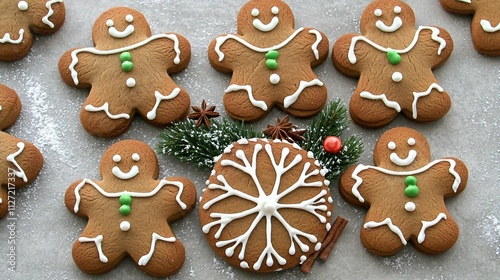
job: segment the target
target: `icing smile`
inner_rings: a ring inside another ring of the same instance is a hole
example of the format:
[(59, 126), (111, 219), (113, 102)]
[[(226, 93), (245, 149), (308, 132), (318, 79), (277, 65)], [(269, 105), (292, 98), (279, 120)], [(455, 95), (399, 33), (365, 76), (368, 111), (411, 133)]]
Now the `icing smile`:
[[(378, 20), (375, 24), (378, 29), (384, 32), (391, 33), (396, 31), (401, 27), (403, 23), (400, 17), (396, 16), (393, 20), (392, 24), (388, 27), (382, 20)], [(381, 17), (383, 13), (381, 9), (376, 9), (373, 14), (377, 17)], [(394, 13), (396, 14), (400, 14), (402, 10), (400, 6), (395, 6), (394, 9)]]
[(20, 29), (19, 31), (19, 35), (18, 39), (14, 40), (12, 39), (10, 34), (6, 32), (2, 38), (0, 38), (0, 43), (4, 43), (19, 44), (23, 41), (24, 29)]
[(407, 157), (403, 159), (400, 158), (395, 152), (391, 153), (390, 158), (391, 161), (397, 165), (402, 166), (407, 166), (411, 164), (415, 159), (417, 155), (417, 152), (414, 150), (410, 150)]
[[(139, 170), (138, 166), (134, 165), (128, 172), (123, 172), (118, 166), (114, 166), (112, 169), (112, 174), (116, 177), (123, 180), (128, 180), (133, 178), (139, 174)], [(115, 163), (119, 163), (122, 159), (120, 155), (119, 156), (118, 154), (113, 156), (113, 160)], [(136, 153), (135, 152), (132, 156), (132, 160), (137, 163), (140, 159), (140, 156)]]
[[(108, 34), (115, 38), (125, 38), (131, 35), (135, 30), (134, 26), (130, 23), (125, 29), (121, 31), (117, 30), (114, 26), (114, 21), (110, 19), (106, 20), (106, 24), (108, 27)], [(133, 20), (133, 16), (129, 14), (125, 18), (127, 22), (131, 23)]]
[[(254, 19), (253, 22), (253, 26), (260, 31), (264, 32), (268, 32), (274, 30), (274, 27), (275, 29), (279, 22), (278, 16), (274, 16), (270, 22), (266, 24), (265, 24), (259, 19)], [(275, 15), (279, 14), (279, 8), (275, 6), (271, 9), (271, 12)], [(255, 9), (252, 10), (252, 14), (255, 18), (256, 17), (260, 14), (259, 10), (255, 8)]]

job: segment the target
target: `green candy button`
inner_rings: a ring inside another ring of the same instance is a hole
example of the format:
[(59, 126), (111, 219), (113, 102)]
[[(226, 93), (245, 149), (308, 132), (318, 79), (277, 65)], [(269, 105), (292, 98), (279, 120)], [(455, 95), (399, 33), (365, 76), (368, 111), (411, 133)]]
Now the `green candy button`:
[(388, 51), (387, 53), (387, 57), (389, 61), (392, 65), (396, 65), (400, 63), (401, 61), (401, 56), (395, 51)]
[(130, 206), (128, 205), (122, 205), (119, 209), (119, 213), (122, 215), (126, 216), (130, 214), (131, 210)]
[(130, 206), (132, 201), (132, 197), (130, 195), (126, 194), (125, 194), (121, 196), (120, 195), (119, 202), (123, 205), (125, 205)]
[(267, 61), (266, 59), (266, 67), (271, 70), (274, 70), (278, 68), (278, 62), (276, 60), (272, 59), (268, 59)]
[(409, 186), (412, 185), (416, 185), (417, 181), (417, 179), (413, 176), (410, 176), (406, 177), (404, 181), (405, 185)]
[(132, 58), (130, 52), (125, 52), (121, 53), (119, 57), (121, 62), (130, 61), (131, 61)]
[(126, 72), (130, 72), (133, 68), (134, 66), (132, 62), (128, 61), (124, 61), (122, 64), (122, 70)]
[(411, 185), (407, 187), (404, 192), (406, 196), (414, 198), (412, 197), (414, 197), (418, 196), (419, 192), (419, 188), (415, 185)]
[(267, 60), (268, 59), (271, 59), (276, 60), (279, 56), (279, 52), (274, 50), (272, 51), (267, 52), (265, 56)]

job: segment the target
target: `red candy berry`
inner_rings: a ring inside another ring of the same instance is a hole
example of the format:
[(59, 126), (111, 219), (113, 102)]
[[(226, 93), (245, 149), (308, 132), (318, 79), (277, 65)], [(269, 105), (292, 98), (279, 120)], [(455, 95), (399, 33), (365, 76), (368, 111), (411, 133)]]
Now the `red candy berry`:
[(329, 153), (333, 153), (332, 154), (340, 152), (340, 151), (342, 148), (342, 142), (340, 138), (336, 136), (329, 136), (324, 139), (323, 144), (324, 149)]

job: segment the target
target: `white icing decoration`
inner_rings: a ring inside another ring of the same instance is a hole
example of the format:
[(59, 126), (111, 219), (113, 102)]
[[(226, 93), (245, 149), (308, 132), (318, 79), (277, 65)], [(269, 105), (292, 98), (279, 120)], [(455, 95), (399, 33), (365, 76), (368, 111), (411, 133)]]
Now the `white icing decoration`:
[(396, 31), (401, 27), (403, 23), (402, 19), (398, 16), (396, 16), (393, 20), (392, 24), (389, 26), (386, 25), (383, 21), (379, 20), (375, 23), (376, 27), (380, 30), (387, 33), (391, 33)]
[(298, 264), (303, 264), (307, 259), (308, 258), (304, 255), (303, 254), (300, 258), (300, 263)]
[(279, 8), (277, 6), (273, 6), (271, 10), (271, 12), (275, 15), (277, 15), (279, 12)]
[(114, 166), (112, 169), (112, 174), (118, 178), (124, 180), (128, 180), (133, 178), (139, 174), (139, 170), (138, 166), (135, 165), (131, 167), (131, 168), (127, 173), (123, 172), (118, 166)]
[(364, 170), (372, 169), (376, 170), (382, 173), (395, 176), (406, 176), (419, 174), (426, 171), (435, 165), (441, 162), (447, 162), (450, 164), (450, 168), (448, 170), (451, 175), (455, 177), (455, 179), (452, 186), (452, 190), (456, 193), (461, 182), (460, 176), (454, 169), (456, 165), (455, 161), (451, 159), (439, 159), (432, 162), (416, 170), (406, 171), (395, 171), (376, 166), (372, 166), (360, 164), (356, 167), (351, 176), (356, 182), (353, 186), (351, 190), (352, 194), (362, 203), (365, 201), (358, 190), (359, 186), (363, 183), (363, 179), (357, 175)]
[(232, 39), (237, 41), (253, 51), (261, 53), (266, 53), (272, 50), (278, 50), (285, 46), (299, 34), (305, 28), (298, 28), (293, 34), (280, 44), (265, 48), (256, 47), (250, 43), (239, 37), (232, 34), (230, 34), (216, 38), (216, 43), (215, 50), (219, 57), (219, 61), (222, 61), (224, 58), (224, 53), (219, 49), (228, 39)]
[(133, 78), (128, 78), (126, 81), (126, 83), (127, 87), (131, 88), (135, 87), (136, 83), (136, 80)]
[(163, 187), (168, 185), (172, 185), (179, 188), (179, 190), (176, 196), (176, 200), (179, 205), (183, 210), (187, 208), (186, 204), (182, 202), (180, 198), (184, 189), (184, 185), (180, 182), (176, 181), (161, 180), (156, 187), (152, 191), (148, 192), (129, 192), (127, 191), (111, 193), (104, 190), (98, 185), (90, 179), (83, 179), (75, 188), (74, 192), (75, 194), (76, 200), (74, 208), (74, 212), (78, 214), (81, 197), (79, 193), (81, 188), (82, 188), (87, 184), (93, 187), (98, 191), (104, 196), (110, 198), (118, 198), (125, 194), (135, 197), (144, 198), (153, 196), (160, 191)]
[(394, 72), (392, 75), (392, 77), (391, 77), (394, 82), (398, 83), (402, 81), (403, 77), (402, 73), (398, 72)]
[(432, 31), (431, 39), (439, 43), (440, 45), (438, 49), (438, 55), (440, 55), (442, 51), (446, 46), (446, 42), (443, 38), (439, 37), (440, 30), (438, 28), (429, 26), (419, 26), (410, 45), (403, 49), (399, 50), (388, 48), (383, 47), (372, 41), (364, 36), (356, 36), (352, 38), (350, 47), (348, 53), (348, 58), (351, 64), (356, 64), (357, 60), (354, 50), (356, 43), (361, 40), (367, 43), (378, 50), (383, 52), (394, 51), (399, 54), (408, 53), (416, 44), (418, 40), (419, 35), (422, 30), (427, 29)]
[(23, 41), (24, 29), (20, 29), (19, 32), (19, 36), (17, 40), (12, 40), (9, 33), (6, 33), (3, 38), (0, 38), (0, 43), (4, 43), (19, 44)]
[(279, 83), (280, 81), (280, 76), (277, 74), (272, 74), (270, 77), (270, 83), (275, 85)]
[(319, 52), (317, 48), (320, 43), (322, 40), (323, 39), (321, 33), (318, 31), (313, 29), (308, 32), (316, 35), (316, 39), (315, 43), (311, 47), (317, 61), (318, 59), (319, 61)]
[(390, 154), (390, 161), (399, 166), (407, 166), (414, 162), (416, 158), (417, 154), (417, 151), (413, 150), (410, 150), (407, 157), (403, 159), (399, 157), (397, 153), (394, 152)]
[(470, 4), (471, 2), (471, 0), (459, 0), (457, 1), (468, 3)]
[[(299, 246), (302, 252), (309, 252), (309, 246), (303, 243), (300, 237), (305, 238), (312, 243), (318, 242), (317, 236), (299, 230), (291, 226), (281, 215), (277, 209), (295, 209), (305, 211), (313, 215), (322, 223), (326, 223), (328, 219), (315, 211), (327, 211), (326, 198), (327, 190), (320, 190), (317, 195), (298, 204), (291, 204), (279, 203), (282, 198), (301, 187), (309, 187), (322, 188), (322, 181), (307, 182), (309, 177), (319, 175), (319, 169), (314, 168), (311, 172), (307, 173), (311, 166), (309, 162), (305, 163), (299, 179), (287, 189), (278, 194), (278, 190), (282, 176), (302, 161), (302, 156), (298, 154), (285, 166), (290, 150), (286, 147), (282, 149), (279, 163), (275, 161), (271, 145), (266, 143), (264, 148), (261, 144), (256, 144), (250, 161), (242, 150), (237, 150), (235, 156), (242, 161), (242, 165), (230, 160), (222, 160), (221, 166), (229, 166), (248, 174), (253, 181), (258, 191), (258, 198), (233, 188), (222, 174), (216, 177), (221, 184), (209, 184), (208, 189), (225, 191), (226, 193), (214, 198), (201, 206), (206, 210), (213, 205), (229, 197), (237, 197), (255, 203), (255, 207), (239, 213), (211, 213), (210, 216), (216, 220), (203, 226), (202, 230), (206, 234), (215, 226), (220, 226), (213, 237), (219, 239), (225, 227), (235, 220), (254, 215), (256, 216), (246, 232), (232, 239), (217, 241), (216, 246), (220, 248), (233, 244), (224, 251), (227, 257), (233, 256), (236, 248), (241, 244), (241, 248), (238, 258), (244, 260), (249, 237), (259, 222), (264, 218), (266, 225), (266, 245), (256, 263), (251, 267), (258, 271), (266, 258), (265, 264), (270, 268), (274, 263), (273, 256), (280, 265), (286, 265), (286, 260), (274, 248), (272, 242), (272, 220), (280, 222), (289, 234), (290, 241), (289, 254), (293, 256), (296, 252), (295, 243)], [(268, 196), (264, 191), (257, 175), (257, 154), (264, 149), (267, 154), (276, 173), (276, 180), (271, 192)]]
[(260, 12), (257, 8), (254, 8), (251, 12), (252, 16), (256, 17), (259, 16)]
[(131, 226), (130, 223), (127, 221), (122, 221), (120, 224), (120, 229), (124, 232), (128, 231), (128, 229), (129, 231)]
[(364, 91), (360, 93), (360, 97), (367, 99), (374, 100), (382, 100), (383, 102), (387, 107), (395, 109), (398, 112), (402, 111), (401, 110), (400, 104), (395, 101), (389, 100), (385, 94), (376, 95), (371, 93), (367, 91)]
[(413, 100), (412, 107), (413, 115), (412, 115), (414, 119), (417, 119), (418, 115), (417, 114), (417, 102), (420, 97), (426, 96), (430, 94), (432, 90), (432, 89), (436, 89), (439, 92), (443, 92), (444, 90), (442, 87), (435, 83), (434, 83), (429, 86), (429, 88), (424, 92), (413, 92), (414, 98), (414, 102)]
[(317, 243), (314, 248), (315, 251), (319, 251), (321, 248), (322, 244), (321, 243)]
[(390, 150), (394, 150), (396, 147), (396, 146), (395, 142), (391, 141), (388, 143), (388, 147)]
[(6, 160), (12, 163), (18, 170), (16, 171), (14, 171), (14, 175), (19, 178), (23, 179), (24, 182), (28, 182), (28, 179), (24, 171), (18, 163), (15, 158), (21, 154), (24, 151), (25, 145), (23, 142), (18, 142), (17, 145), (18, 149), (19, 150), (14, 153), (7, 156)]
[[(279, 20), (277, 16), (274, 16), (268, 24), (266, 24), (262, 23), (262, 21), (258, 19), (254, 19), (252, 23), (254, 27), (260, 31), (265, 32), (269, 32), (275, 29), (279, 22)], [(272, 6), (271, 12), (275, 15), (277, 15), (279, 13), (279, 9), (275, 6), (273, 8)], [(254, 10), (252, 10), (252, 15), (254, 15)]]
[(86, 52), (98, 55), (105, 55), (120, 54), (123, 52), (132, 50), (145, 45), (154, 40), (162, 38), (166, 38), (172, 40), (174, 43), (174, 50), (176, 54), (174, 61), (175, 65), (180, 63), (180, 57), (179, 40), (175, 34), (158, 34), (150, 37), (142, 41), (129, 46), (124, 47), (116, 49), (108, 50), (99, 50), (92, 47), (79, 49), (75, 50), (71, 53), (72, 61), (69, 67), (70, 72), (75, 85), (79, 85), (78, 76), (78, 72), (74, 68), (79, 61), (78, 60), (77, 55), (82, 52)]
[(408, 145), (413, 146), (416, 144), (416, 140), (413, 138), (409, 138), (407, 141)]
[(493, 33), (499, 31), (500, 31), (500, 23), (495, 27), (493, 27), (490, 21), (483, 19), (480, 22), (480, 24), (484, 31), (489, 33)]
[(381, 9), (377, 9), (374, 11), (374, 15), (377, 17), (383, 16), (381, 15), (383, 14)]
[(62, 0), (49, 0), (51, 1), (47, 1), (45, 5), (48, 10), (48, 13), (42, 18), (42, 22), (47, 25), (51, 28), (54, 28), (55, 26), (49, 19), (49, 17), (53, 15), (54, 13), (52, 6), (54, 3), (61, 3), (64, 1)]
[(415, 203), (411, 202), (407, 202), (405, 205), (405, 210), (409, 212), (412, 212), (416, 210), (416, 206)]
[(401, 13), (402, 10), (400, 6), (395, 6), (394, 8), (394, 12), (397, 14)]
[(154, 232), (153, 231), (152, 238), (151, 247), (149, 253), (143, 256), (139, 259), (138, 264), (140, 266), (146, 266), (150, 260), (154, 252), (157, 240), (159, 240), (172, 243), (176, 242), (176, 238), (174, 237), (165, 238)]
[(400, 228), (392, 223), (392, 221), (390, 218), (386, 218), (384, 221), (380, 222), (370, 221), (364, 224), (364, 228), (367, 229), (383, 226), (383, 225), (387, 225), (391, 231), (398, 235), (403, 245), (407, 245), (407, 242)]
[(131, 14), (127, 14), (125, 18), (127, 22), (131, 23), (133, 20), (134, 19), (132, 15)]
[(253, 96), (252, 88), (251, 85), (242, 85), (232, 84), (226, 89), (224, 93), (228, 93), (242, 90), (246, 91), (249, 97), (250, 101), (254, 106), (259, 108), (263, 110), (263, 111), (267, 111), (268, 108), (266, 103), (265, 102), (260, 100), (256, 100)]
[(170, 94), (165, 96), (160, 93), (159, 91), (155, 91), (155, 95), (156, 101), (154, 106), (151, 111), (150, 110), (147, 114), (147, 118), (150, 120), (154, 120), (155, 119), (157, 114), (157, 110), (161, 102), (162, 101), (166, 100), (170, 100), (178, 96), (180, 92), (180, 88), (174, 88)]
[(327, 223), (326, 226), (326, 230), (329, 231), (330, 231), (331, 227), (332, 227), (331, 224)]
[(102, 246), (103, 236), (101, 235), (99, 235), (94, 238), (82, 237), (81, 236), (78, 240), (83, 243), (88, 242), (94, 242), (96, 245), (98, 252), (100, 261), (104, 263), (108, 263), (108, 259), (104, 254), (102, 250)]
[(130, 115), (125, 113), (115, 115), (110, 113), (109, 108), (109, 103), (107, 102), (105, 102), (102, 106), (98, 107), (93, 107), (95, 106), (88, 104), (90, 105), (85, 106), (85, 110), (91, 112), (97, 112), (104, 111), (108, 117), (115, 120), (121, 118), (130, 119)]
[(26, 11), (27, 10), (29, 6), (27, 2), (25, 1), (19, 1), (18, 5), (18, 9), (22, 11)]
[(240, 138), (237, 142), (238, 144), (243, 145), (248, 145), (249, 143), (247, 139), (243, 138), (241, 140)]
[(115, 163), (119, 163), (121, 160), (122, 159), (120, 155), (117, 154), (113, 156), (113, 160)]
[(422, 244), (425, 240), (425, 230), (428, 228), (433, 226), (437, 224), (443, 219), (447, 220), (447, 216), (443, 213), (439, 213), (435, 220), (431, 221), (421, 221), (422, 223), (422, 227), (418, 235), (418, 243)]
[(314, 80), (308, 82), (306, 81), (300, 81), (300, 83), (299, 87), (296, 92), (289, 96), (285, 97), (284, 102), (284, 108), (288, 108), (295, 103), (298, 98), (305, 88), (313, 86), (323, 86), (323, 83), (318, 79), (312, 79)]
[[(120, 38), (125, 38), (131, 35), (135, 30), (134, 25), (130, 24), (123, 30), (122, 31), (118, 31), (114, 26), (114, 21), (110, 19), (106, 21), (106, 25), (108, 26), (108, 31), (109, 35), (115, 38), (122, 39)], [(126, 17), (126, 21), (130, 23), (131, 22), (133, 21), (133, 16), (131, 15), (127, 15)]]
[(240, 267), (246, 269), (250, 268), (249, 267), (248, 263), (244, 261), (243, 260), (240, 264)]
[(140, 159), (140, 155), (136, 153), (135, 152), (132, 156), (132, 159), (136, 162), (138, 162)]

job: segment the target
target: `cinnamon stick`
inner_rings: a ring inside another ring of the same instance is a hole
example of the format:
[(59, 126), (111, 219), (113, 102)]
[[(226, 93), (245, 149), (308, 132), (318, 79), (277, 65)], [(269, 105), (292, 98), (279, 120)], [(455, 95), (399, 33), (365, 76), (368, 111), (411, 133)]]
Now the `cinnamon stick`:
[[(337, 241), (345, 227), (348, 222), (347, 220), (346, 220), (341, 217), (339, 217), (335, 222), (331, 230), (334, 231), (333, 237), (331, 241), (326, 245), (324, 249), (322, 249), (320, 254), (319, 257), (325, 262), (331, 253)], [(341, 220), (338, 219), (340, 218)]]

